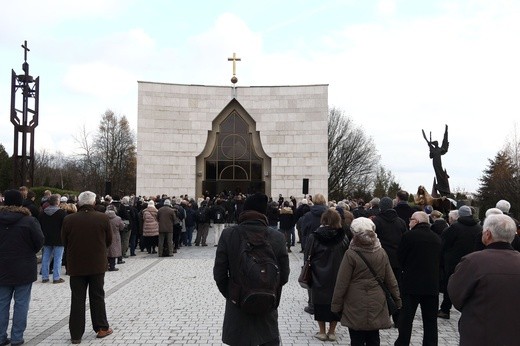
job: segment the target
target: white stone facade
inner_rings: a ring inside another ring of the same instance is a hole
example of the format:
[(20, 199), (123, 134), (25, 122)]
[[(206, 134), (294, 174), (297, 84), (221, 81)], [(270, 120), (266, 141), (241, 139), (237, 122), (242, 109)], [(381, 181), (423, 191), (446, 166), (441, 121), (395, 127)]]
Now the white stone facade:
[[(146, 196), (159, 194), (196, 196), (201, 188), (197, 188), (197, 177), (196, 158), (204, 149), (208, 136), (208, 131), (212, 131), (212, 122), (234, 97), (232, 87), (170, 84), (146, 82), (138, 82), (137, 178), (137, 194)], [(304, 178), (309, 179), (309, 194), (322, 193), (327, 196), (328, 192), (327, 129), (328, 107), (328, 85), (236, 87), (236, 99), (254, 120), (265, 152), (271, 159), (271, 171), (265, 173), (265, 179), (269, 180), (267, 195), (276, 198), (280, 193), (285, 197), (291, 196), (302, 197), (302, 182)]]

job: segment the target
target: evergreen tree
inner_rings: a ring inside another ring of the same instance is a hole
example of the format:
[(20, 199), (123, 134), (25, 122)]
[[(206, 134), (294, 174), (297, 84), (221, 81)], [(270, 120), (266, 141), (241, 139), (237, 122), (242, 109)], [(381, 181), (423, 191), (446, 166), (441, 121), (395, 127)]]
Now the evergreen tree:
[(489, 167), (483, 171), (483, 175), (480, 179), (480, 186), (478, 191), (478, 195), (480, 203), (480, 217), (483, 218), (487, 209), (495, 207), (497, 201), (504, 199), (511, 203), (511, 208), (510, 212), (516, 217), (518, 217), (518, 209), (520, 206), (520, 189), (519, 178), (516, 174), (516, 169), (513, 164), (510, 156), (504, 151), (499, 151), (493, 160), (489, 159)]
[(0, 144), (0, 191), (2, 192), (13, 186), (12, 185), (13, 171), (12, 160), (9, 156), (2, 144)]

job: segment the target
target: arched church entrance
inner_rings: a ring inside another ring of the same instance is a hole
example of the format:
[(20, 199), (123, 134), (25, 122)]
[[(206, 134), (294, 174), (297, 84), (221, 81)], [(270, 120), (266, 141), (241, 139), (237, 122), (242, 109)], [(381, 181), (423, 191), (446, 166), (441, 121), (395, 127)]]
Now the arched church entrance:
[(197, 182), (196, 187), (198, 196), (205, 194), (212, 196), (218, 195), (222, 192), (235, 194), (240, 193), (250, 194), (256, 192), (262, 192), (270, 195), (270, 171), (271, 159), (263, 150), (259, 134), (256, 130), (256, 123), (235, 98), (215, 119), (212, 124), (212, 129), (209, 133), (205, 148), (196, 159), (197, 173)]

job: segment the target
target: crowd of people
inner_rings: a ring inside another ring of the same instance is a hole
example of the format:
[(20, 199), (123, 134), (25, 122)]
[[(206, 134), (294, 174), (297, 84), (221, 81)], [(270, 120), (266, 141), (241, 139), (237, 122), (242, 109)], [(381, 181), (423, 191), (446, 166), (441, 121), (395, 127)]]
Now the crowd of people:
[[(313, 315), (317, 323), (316, 339), (335, 342), (337, 322), (347, 327), (352, 345), (379, 345), (379, 330), (394, 327), (400, 332), (394, 345), (409, 345), (417, 306), (421, 307), (424, 333), (422, 345), (438, 345), (438, 318), (449, 319), (452, 306), (462, 312), (459, 328), (461, 345), (509, 344), (520, 336), (514, 327), (518, 325), (516, 290), (520, 288), (520, 252), (519, 222), (509, 215), (510, 203), (503, 200), (497, 202), (496, 208), (488, 209), (484, 220), (477, 220), (473, 206), (462, 205), (445, 215), (429, 206), (414, 207), (409, 204), (407, 191), (399, 191), (395, 197), (374, 198), (368, 204), (361, 200), (327, 201), (323, 194), (307, 195), (298, 201), (294, 197), (273, 199), (263, 195), (223, 194), (195, 199), (187, 196), (100, 196), (88, 191), (77, 196), (62, 196), (46, 191), (39, 202), (32, 190), (22, 187), (17, 190), (8, 190), (0, 198), (0, 345), (21, 345), (26, 324), (32, 283), (37, 280), (36, 254), (42, 249), (41, 283), (63, 283), (62, 266), (69, 276), (72, 295), (69, 327), (72, 343), (80, 343), (85, 330), (85, 303), (88, 289), (94, 331), (99, 339), (112, 334), (106, 315), (103, 289), (105, 272), (117, 271), (129, 256), (136, 256), (136, 250), (161, 257), (172, 257), (183, 247), (213, 245), (217, 247), (214, 270), (215, 281), (226, 302), (222, 340), (228, 344), (280, 345), (276, 310), (252, 317), (240, 311), (230, 294), (240, 244), (236, 224), (250, 232), (264, 234), (271, 244), (279, 267), (278, 300), (289, 275), (288, 255), (300, 243), (299, 252), (311, 259), (312, 281), (304, 311)], [(10, 339), (6, 337), (11, 299), (16, 301)], [(391, 316), (387, 304), (389, 294), (398, 308)], [(214, 239), (207, 240), (210, 227), (214, 232)]]

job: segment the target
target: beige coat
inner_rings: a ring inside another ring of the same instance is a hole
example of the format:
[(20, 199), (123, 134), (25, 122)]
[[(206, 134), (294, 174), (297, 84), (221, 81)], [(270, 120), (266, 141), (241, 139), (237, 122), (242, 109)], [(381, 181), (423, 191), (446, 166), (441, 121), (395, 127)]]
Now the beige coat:
[[(364, 262), (354, 250), (348, 249), (345, 253), (339, 269), (331, 306), (332, 312), (342, 312), (341, 324), (351, 329), (368, 331), (388, 328), (392, 326), (387, 306), (384, 292)], [(381, 247), (371, 252), (361, 251), (379, 277), (383, 278), (398, 306), (401, 307), (398, 286), (392, 270), (386, 253)]]
[(159, 225), (157, 220), (157, 216), (158, 210), (154, 207), (150, 207), (150, 206), (143, 210), (143, 236), (148, 237), (158, 236), (159, 234)]

